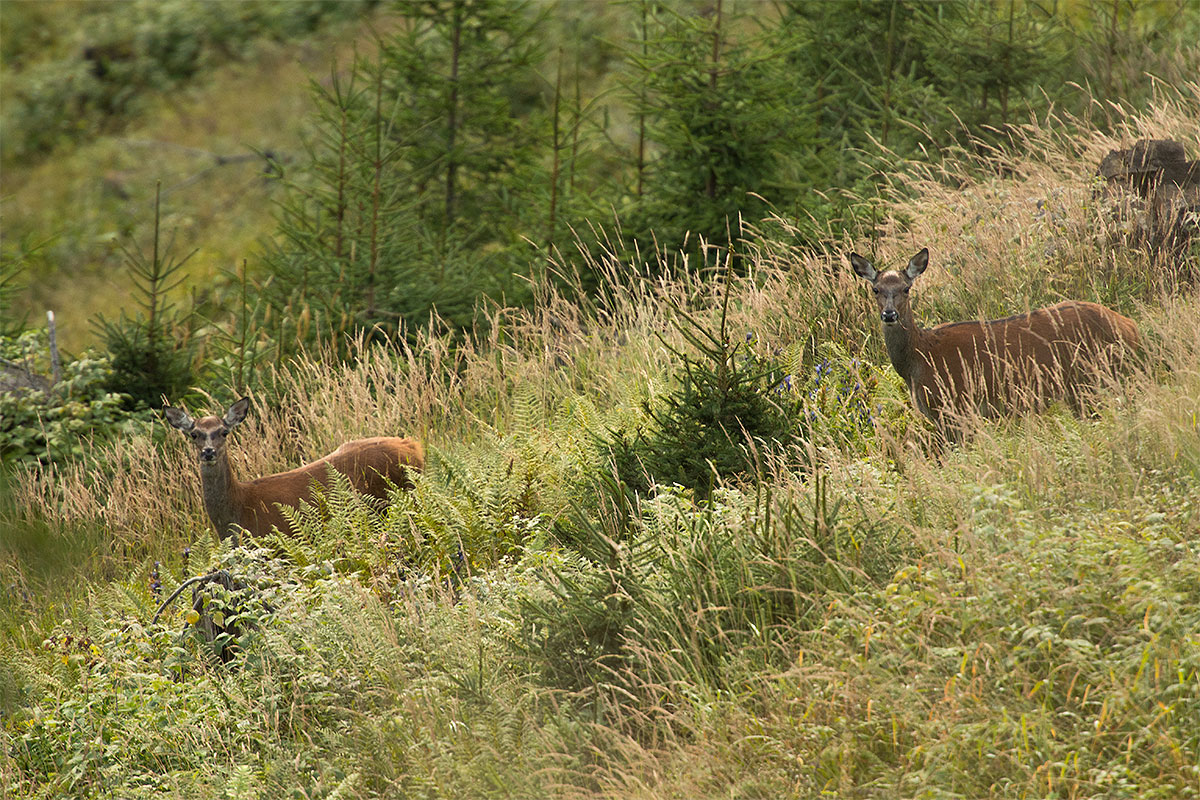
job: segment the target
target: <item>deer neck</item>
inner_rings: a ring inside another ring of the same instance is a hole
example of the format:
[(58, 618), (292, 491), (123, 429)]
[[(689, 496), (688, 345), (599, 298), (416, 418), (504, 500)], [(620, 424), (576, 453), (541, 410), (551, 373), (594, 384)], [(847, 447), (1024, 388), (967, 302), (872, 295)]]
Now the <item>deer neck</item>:
[(223, 449), (214, 461), (200, 463), (203, 497), (205, 509), (220, 538), (224, 539), (229, 536), (242, 521), (238, 512), (241, 498), (241, 486), (233, 474), (227, 454)]
[(897, 323), (883, 326), (884, 339), (890, 360), (897, 373), (903, 378), (910, 388), (917, 379), (921, 364), (917, 354), (917, 347), (923, 333), (915, 324), (911, 311), (903, 315)]

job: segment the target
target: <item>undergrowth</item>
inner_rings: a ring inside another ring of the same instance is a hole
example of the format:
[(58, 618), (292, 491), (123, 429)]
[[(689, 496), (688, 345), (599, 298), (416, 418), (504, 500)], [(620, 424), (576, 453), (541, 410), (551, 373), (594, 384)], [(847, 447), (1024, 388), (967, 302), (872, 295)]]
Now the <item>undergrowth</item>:
[[(1077, 416), (1065, 409), (980, 424), (965, 444), (935, 451), (884, 356), (872, 310), (838, 248), (819, 254), (747, 230), (748, 268), (717, 292), (708, 276), (665, 260), (655, 282), (611, 282), (591, 307), (550, 289), (536, 309), (493, 309), (485, 331), (454, 346), (431, 332), (395, 349), (360, 340), (349, 362), (316, 351), (272, 375), (269, 403), (240, 429), (230, 454), (243, 477), (278, 471), (361, 435), (416, 435), (428, 444), (431, 462), (411, 492), (397, 492), (382, 510), (337, 484), (291, 516), (292, 529), (239, 552), (213, 541), (185, 441), (136, 432), (62, 465), (35, 467), (10, 476), (0, 514), (0, 790), (6, 796), (349, 797), (1196, 797), (1200, 788), (1200, 334), (1197, 292), (1155, 254), (1130, 249), (1094, 209), (1089, 176), (1097, 155), (1137, 135), (1175, 136), (1196, 148), (1194, 87), (1126, 120), (1119, 134), (1063, 138), (1052, 118), (1029, 126), (1006, 171), (933, 176), (911, 167), (918, 200), (897, 200), (872, 254), (892, 264), (925, 245), (935, 254), (917, 311), (929, 321), (1002, 315), (1069, 296), (1106, 302), (1133, 315), (1147, 339), (1146, 361)], [(716, 372), (696, 341), (735, 361), (748, 353), (751, 401), (769, 400), (799, 435), (724, 439), (744, 460), (690, 487), (632, 451), (641, 484), (613, 456), (614, 432), (662, 431), (666, 417), (712, 389), (678, 373), (688, 360)], [(208, 608), (239, 624), (236, 655), (222, 664), (182, 597), (151, 622), (163, 600), (189, 576), (225, 568), (262, 599), (257, 607), (218, 597)], [(616, 276), (628, 255), (614, 245), (589, 271)], [(1058, 222), (1037, 215), (1046, 197), (1058, 204)]]

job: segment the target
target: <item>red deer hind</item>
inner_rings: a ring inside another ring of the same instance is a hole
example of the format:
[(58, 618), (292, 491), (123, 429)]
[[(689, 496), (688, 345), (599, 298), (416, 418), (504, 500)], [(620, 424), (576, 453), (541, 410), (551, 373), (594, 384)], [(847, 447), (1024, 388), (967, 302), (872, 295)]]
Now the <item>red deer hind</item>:
[(244, 529), (254, 536), (266, 535), (273, 527), (286, 532), (289, 526), (278, 506), (298, 506), (301, 501), (311, 502), (313, 483), (328, 487), (330, 467), (345, 474), (356, 492), (386, 500), (389, 483), (402, 488), (412, 488), (410, 470), (422, 471), (424, 464), (424, 452), (420, 443), (410, 438), (378, 437), (349, 441), (322, 458), (292, 470), (243, 482), (237, 480), (230, 465), (227, 448), (227, 435), (247, 417), (250, 398), (242, 398), (230, 407), (223, 418), (208, 416), (195, 420), (178, 408), (164, 407), (163, 412), (170, 424), (189, 435), (197, 451), (205, 509), (219, 537), (237, 536), (239, 530)]
[(1125, 355), (1140, 348), (1139, 330), (1133, 321), (1101, 305), (1083, 301), (1067, 301), (1003, 319), (945, 323), (926, 330), (915, 323), (909, 297), (910, 288), (929, 263), (927, 247), (913, 256), (904, 270), (878, 272), (870, 262), (855, 253), (849, 257), (855, 273), (871, 283), (880, 312), (885, 344), (894, 368), (906, 382), (915, 407), (954, 440), (962, 437), (962, 414), (974, 411), (989, 417), (1020, 410), (1041, 408), (1055, 399), (1064, 399), (1079, 408), (1083, 392), (1120, 364)]

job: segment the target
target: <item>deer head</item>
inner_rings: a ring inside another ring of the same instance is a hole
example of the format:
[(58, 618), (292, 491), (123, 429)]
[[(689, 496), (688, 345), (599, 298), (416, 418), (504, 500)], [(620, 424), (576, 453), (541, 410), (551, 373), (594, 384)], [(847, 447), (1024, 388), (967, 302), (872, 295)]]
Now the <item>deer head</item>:
[(885, 327), (908, 322), (912, 316), (909, 293), (915, 279), (924, 272), (928, 265), (929, 253), (926, 247), (912, 257), (904, 270), (879, 272), (869, 261), (855, 253), (851, 254), (850, 261), (855, 273), (871, 283), (874, 296), (879, 307), (881, 320)]
[(217, 463), (225, 454), (226, 440), (229, 433), (246, 418), (249, 408), (250, 398), (242, 398), (229, 407), (223, 418), (207, 416), (195, 421), (183, 410), (171, 407), (164, 407), (163, 412), (169, 423), (189, 436), (197, 450), (197, 454), (201, 467)]

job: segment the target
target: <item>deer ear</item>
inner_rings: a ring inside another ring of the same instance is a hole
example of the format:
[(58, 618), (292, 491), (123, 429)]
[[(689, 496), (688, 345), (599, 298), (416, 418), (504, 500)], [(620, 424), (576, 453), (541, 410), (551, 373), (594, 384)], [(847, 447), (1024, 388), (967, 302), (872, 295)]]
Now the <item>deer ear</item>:
[(856, 253), (851, 253), (849, 259), (852, 267), (856, 274), (868, 281), (874, 281), (878, 275), (878, 271), (864, 258)]
[(231, 430), (243, 421), (246, 417), (248, 413), (250, 401), (249, 397), (244, 397), (232, 405), (227, 411), (223, 420), (226, 427)]
[(172, 426), (185, 432), (189, 431), (194, 427), (195, 423), (193, 419), (185, 412), (180, 409), (168, 406), (164, 406), (162, 410), (165, 417)]
[(924, 272), (927, 267), (929, 255), (928, 248), (924, 248), (913, 256), (905, 270), (905, 274), (911, 281)]

